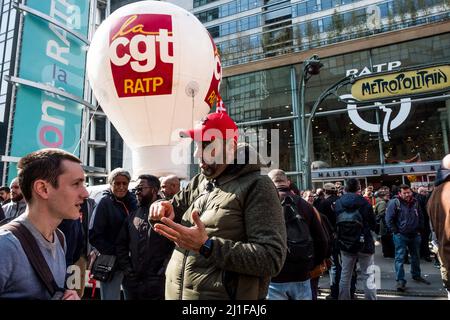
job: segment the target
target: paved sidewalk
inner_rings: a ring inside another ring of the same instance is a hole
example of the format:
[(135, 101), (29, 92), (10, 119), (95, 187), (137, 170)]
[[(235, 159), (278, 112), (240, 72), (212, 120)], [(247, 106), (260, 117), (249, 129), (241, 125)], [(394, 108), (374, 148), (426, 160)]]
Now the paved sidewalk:
[[(396, 286), (394, 266), (394, 258), (383, 258), (381, 251), (381, 245), (376, 244), (375, 265), (379, 266), (381, 271), (381, 281), (380, 288), (378, 288), (377, 293), (382, 300), (385, 297), (402, 297), (414, 299), (446, 299), (447, 295), (446, 291), (443, 287), (439, 269), (435, 267), (433, 262), (427, 262), (421, 259), (421, 265), (422, 277), (428, 280), (431, 284), (429, 285), (417, 282), (411, 279), (410, 268), (410, 264), (405, 264), (405, 277), (407, 281), (405, 292), (399, 292), (396, 290)], [(330, 286), (328, 273), (321, 278), (319, 285), (321, 290), (321, 298), (323, 298), (329, 294), (329, 288)], [(357, 290), (357, 294), (358, 298), (364, 298), (363, 291), (363, 287), (360, 275), (358, 273)]]

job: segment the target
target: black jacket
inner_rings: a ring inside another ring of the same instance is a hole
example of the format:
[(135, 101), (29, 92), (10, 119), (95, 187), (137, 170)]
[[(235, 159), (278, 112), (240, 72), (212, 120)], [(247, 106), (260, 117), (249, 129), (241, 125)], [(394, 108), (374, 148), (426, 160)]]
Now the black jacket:
[(327, 198), (320, 202), (318, 209), (319, 212), (324, 215), (328, 218), (328, 220), (334, 229), (336, 228), (336, 214), (334, 209), (336, 201), (340, 198), (338, 196), (333, 194), (334, 195), (331, 195)]
[(90, 244), (89, 237), (89, 226), (91, 222), (93, 215), (94, 210), (97, 204), (96, 204), (95, 200), (91, 198), (86, 198), (88, 199), (85, 199), (81, 206), (81, 210), (82, 215), (81, 219), (83, 236), (83, 245), (81, 253), (81, 255), (87, 258), (92, 249)]
[(90, 244), (98, 250), (101, 254), (112, 255), (116, 255), (116, 240), (122, 227), (124, 221), (129, 214), (137, 208), (137, 202), (135, 196), (131, 193), (129, 191), (122, 201), (118, 200), (109, 189), (103, 193), (103, 196), (94, 210), (92, 219), (93, 219), (92, 227), (89, 231), (89, 238)]
[(421, 212), (423, 219), (423, 226), (422, 231), (428, 234), (429, 233), (431, 232), (429, 214), (428, 216), (427, 208), (427, 204), (429, 197), (421, 194), (414, 194), (415, 197), (418, 202), (418, 207)]
[[(320, 219), (316, 214), (313, 207), (301, 197), (294, 195), (286, 188), (278, 188), (278, 193), (282, 202), (286, 196), (291, 196), (296, 202), (298, 212), (302, 215), (309, 227), (310, 234), (314, 244), (314, 261), (313, 265), (314, 267), (323, 262), (327, 255), (328, 251), (328, 236), (326, 232), (323, 228)], [(312, 270), (299, 270), (295, 274), (287, 273), (284, 265), (283, 268), (279, 274), (271, 279), (271, 281), (280, 283), (291, 282), (304, 281), (310, 278), (309, 272)]]
[(336, 201), (335, 208), (336, 216), (345, 211), (353, 211), (358, 209), (363, 219), (364, 223), (364, 227), (363, 231), (364, 235), (364, 246), (360, 252), (364, 253), (373, 254), (375, 253), (375, 246), (371, 231), (375, 231), (376, 227), (376, 222), (375, 217), (372, 206), (365, 200), (362, 196), (355, 193), (345, 193), (341, 198)]
[(148, 220), (149, 206), (141, 206), (131, 214), (124, 222), (116, 243), (116, 249), (119, 266), (123, 270), (127, 278), (142, 279), (146, 279), (157, 276), (162, 278), (174, 247), (174, 243), (163, 236), (156, 233), (150, 226)]

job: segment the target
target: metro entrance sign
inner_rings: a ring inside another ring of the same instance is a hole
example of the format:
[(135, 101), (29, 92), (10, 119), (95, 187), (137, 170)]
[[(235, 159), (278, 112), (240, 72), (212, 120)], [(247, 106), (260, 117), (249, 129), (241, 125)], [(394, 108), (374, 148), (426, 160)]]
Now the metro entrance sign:
[(358, 78), (352, 86), (351, 93), (354, 99), (361, 102), (378, 101), (388, 99), (416, 96), (421, 96), (434, 94), (450, 90), (450, 64), (439, 65), (419, 67), (405, 69), (399, 72), (389, 72), (361, 78)]

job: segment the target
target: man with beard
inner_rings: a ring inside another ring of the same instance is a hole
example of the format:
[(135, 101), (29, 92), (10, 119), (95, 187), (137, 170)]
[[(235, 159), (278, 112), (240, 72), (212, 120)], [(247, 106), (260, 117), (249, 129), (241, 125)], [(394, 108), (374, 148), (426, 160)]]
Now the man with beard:
[(6, 186), (2, 186), (1, 188), (0, 186), (0, 206), (1, 206), (5, 205), (11, 201), (10, 196), (10, 188)]
[(12, 220), (16, 218), (25, 212), (26, 206), (27, 206), (20, 187), (19, 182), (17, 178), (14, 178), (10, 185), (11, 193), (11, 202), (10, 202), (2, 207), (5, 215), (5, 217), (8, 221)]
[(404, 267), (403, 267), (406, 248), (409, 250), (411, 257), (411, 271), (412, 279), (418, 282), (424, 283), (429, 285), (430, 283), (421, 276), (420, 261), (420, 249), (421, 237), (420, 232), (423, 228), (423, 216), (421, 211), (418, 206), (418, 202), (413, 196), (411, 188), (403, 183), (400, 187), (399, 197), (389, 201), (386, 212), (386, 223), (388, 227), (393, 233), (393, 238), (395, 249), (395, 266), (397, 286), (398, 291), (405, 291), (406, 282), (405, 277)]
[(135, 191), (138, 203), (138, 208), (130, 214), (124, 223), (117, 240), (117, 256), (120, 267), (124, 272), (124, 279), (122, 284), (124, 291), (126, 300), (164, 300), (165, 270), (174, 246), (171, 241), (155, 232), (151, 228), (148, 221), (149, 207), (154, 201), (158, 199), (158, 193), (160, 186), (160, 182), (157, 177), (150, 175), (139, 175)]
[(192, 179), (187, 187), (173, 197), (171, 201), (155, 202), (150, 209), (150, 219), (154, 226), (155, 231), (165, 236), (177, 244), (166, 270), (166, 299), (205, 300), (212, 299), (251, 300), (264, 299), (267, 295), (270, 278), (278, 274), (282, 267), (286, 256), (286, 232), (283, 214), (277, 191), (269, 177), (261, 174), (261, 165), (257, 153), (247, 145), (237, 145), (238, 132), (236, 124), (226, 113), (214, 113), (207, 116), (198, 128), (182, 132), (182, 136), (193, 138), (195, 143), (194, 157), (199, 160), (201, 172)]

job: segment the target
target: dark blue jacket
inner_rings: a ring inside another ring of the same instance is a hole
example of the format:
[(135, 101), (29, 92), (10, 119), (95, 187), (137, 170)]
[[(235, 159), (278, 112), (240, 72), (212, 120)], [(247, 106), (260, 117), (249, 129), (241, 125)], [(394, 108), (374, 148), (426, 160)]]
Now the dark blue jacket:
[(421, 211), (419, 208), (417, 200), (413, 198), (412, 202), (408, 203), (400, 198), (397, 197), (389, 201), (386, 212), (386, 222), (388, 227), (394, 234), (398, 233), (410, 236), (417, 234), (419, 231), (423, 229), (423, 216)]
[(116, 245), (115, 243), (126, 217), (137, 208), (137, 201), (134, 195), (130, 191), (123, 199), (119, 200), (114, 196), (110, 190), (105, 190), (102, 198), (95, 208), (93, 214), (93, 220), (91, 229), (89, 231), (89, 238), (90, 244), (98, 250), (101, 254), (110, 255), (116, 255)]
[(360, 213), (363, 219), (364, 225), (363, 231), (364, 237), (364, 246), (360, 252), (364, 253), (373, 254), (375, 251), (375, 246), (371, 231), (375, 231), (376, 226), (376, 222), (375, 217), (372, 206), (365, 200), (362, 196), (355, 193), (346, 193), (337, 200), (335, 204), (335, 208), (336, 216), (345, 211), (352, 211), (359, 210)]
[(79, 219), (74, 220), (68, 219), (64, 219), (58, 227), (64, 234), (67, 248), (66, 253), (66, 265), (68, 266), (72, 265), (77, 262), (81, 255), (83, 247), (83, 234), (81, 220)]

